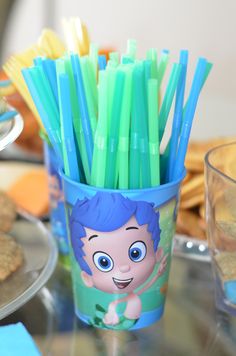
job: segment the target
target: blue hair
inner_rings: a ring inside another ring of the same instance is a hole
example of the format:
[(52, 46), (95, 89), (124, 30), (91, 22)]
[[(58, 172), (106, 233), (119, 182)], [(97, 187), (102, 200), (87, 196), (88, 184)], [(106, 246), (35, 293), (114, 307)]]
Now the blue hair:
[(154, 204), (143, 201), (134, 201), (124, 197), (119, 193), (97, 192), (95, 196), (89, 199), (78, 200), (73, 208), (69, 221), (71, 234), (71, 242), (75, 257), (81, 269), (92, 276), (92, 273), (88, 265), (84, 259), (85, 254), (83, 250), (83, 243), (81, 239), (87, 235), (84, 227), (90, 228), (97, 231), (104, 232), (110, 232), (123, 226), (134, 215), (139, 225), (148, 225), (147, 229), (151, 234), (153, 242), (154, 252), (156, 252), (160, 240), (159, 213), (154, 211)]

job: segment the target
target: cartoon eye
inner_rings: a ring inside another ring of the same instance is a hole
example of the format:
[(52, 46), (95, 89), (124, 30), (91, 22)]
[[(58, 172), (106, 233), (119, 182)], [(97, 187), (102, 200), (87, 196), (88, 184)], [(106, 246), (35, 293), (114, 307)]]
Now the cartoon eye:
[(107, 254), (103, 252), (96, 252), (93, 256), (93, 260), (95, 265), (100, 271), (104, 272), (108, 272), (112, 270), (114, 265), (112, 258)]
[(137, 241), (131, 245), (129, 249), (129, 258), (134, 262), (138, 262), (142, 261), (145, 258), (146, 254), (146, 246), (144, 242), (141, 241)]

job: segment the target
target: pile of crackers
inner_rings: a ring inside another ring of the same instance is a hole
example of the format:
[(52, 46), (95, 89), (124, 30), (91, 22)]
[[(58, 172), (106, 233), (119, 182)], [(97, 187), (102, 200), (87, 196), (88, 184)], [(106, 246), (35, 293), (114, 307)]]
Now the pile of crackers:
[(205, 141), (194, 141), (190, 142), (185, 162), (185, 166), (187, 171), (187, 174), (182, 185), (180, 203), (176, 229), (177, 233), (202, 240), (206, 239), (205, 207), (204, 188), (204, 157), (209, 150), (220, 145), (236, 141), (236, 137), (226, 137), (222, 138), (218, 138)]

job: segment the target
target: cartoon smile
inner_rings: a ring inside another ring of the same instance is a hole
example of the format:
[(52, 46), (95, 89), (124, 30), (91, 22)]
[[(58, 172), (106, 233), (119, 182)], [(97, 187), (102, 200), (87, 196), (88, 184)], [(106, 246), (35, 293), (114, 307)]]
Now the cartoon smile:
[(123, 289), (125, 288), (132, 282), (133, 278), (121, 280), (122, 279), (118, 279), (113, 277), (113, 279), (112, 277), (113, 281), (115, 284), (119, 289)]

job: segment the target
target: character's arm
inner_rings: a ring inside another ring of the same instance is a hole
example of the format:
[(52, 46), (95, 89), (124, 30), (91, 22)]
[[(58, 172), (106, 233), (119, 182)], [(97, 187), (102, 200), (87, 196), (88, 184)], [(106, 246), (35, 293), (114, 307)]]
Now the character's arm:
[(167, 262), (168, 254), (164, 256), (161, 261), (157, 272), (155, 276), (142, 288), (135, 294), (140, 295), (154, 284), (154, 283), (158, 278), (158, 277), (164, 273), (166, 268)]
[(108, 307), (108, 311), (105, 315), (103, 321), (106, 325), (115, 325), (119, 323), (119, 317), (116, 311), (116, 309), (117, 305), (123, 302), (126, 302), (128, 298), (128, 296), (120, 299), (118, 299), (110, 303)]

